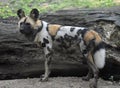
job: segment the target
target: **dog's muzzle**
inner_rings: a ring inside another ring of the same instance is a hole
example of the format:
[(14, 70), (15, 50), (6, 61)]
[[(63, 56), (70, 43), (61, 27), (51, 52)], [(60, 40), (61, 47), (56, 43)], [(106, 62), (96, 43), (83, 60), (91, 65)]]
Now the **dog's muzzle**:
[(27, 28), (23, 27), (25, 28), (20, 28), (20, 32), (23, 34), (27, 35), (32, 33), (32, 29), (31, 28)]
[(20, 31), (22, 34), (26, 34), (25, 33), (24, 29), (20, 29)]

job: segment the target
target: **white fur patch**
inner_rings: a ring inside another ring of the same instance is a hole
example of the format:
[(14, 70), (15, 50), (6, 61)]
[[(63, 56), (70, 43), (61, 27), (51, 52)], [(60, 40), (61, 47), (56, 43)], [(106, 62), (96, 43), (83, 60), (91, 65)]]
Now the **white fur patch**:
[(101, 49), (97, 51), (96, 51), (94, 55), (94, 59), (96, 66), (100, 69), (102, 69), (104, 67), (105, 63), (105, 49)]

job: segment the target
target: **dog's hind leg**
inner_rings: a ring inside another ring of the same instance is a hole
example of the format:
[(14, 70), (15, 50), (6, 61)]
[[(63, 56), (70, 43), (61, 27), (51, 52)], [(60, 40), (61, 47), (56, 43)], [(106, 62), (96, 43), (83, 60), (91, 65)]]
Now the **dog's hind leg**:
[[(89, 63), (88, 58), (87, 58), (89, 50), (86, 50), (87, 47), (84, 43), (84, 41), (81, 41), (79, 44), (81, 52), (83, 55), (86, 62)], [(81, 78), (86, 81), (90, 81), (89, 80), (92, 76), (92, 72), (93, 74), (91, 67), (89, 66), (88, 65), (89, 71), (86, 77)]]
[[(82, 76), (82, 80), (89, 81), (92, 77), (93, 73), (91, 68), (89, 66), (89, 68), (88, 71), (89, 69), (87, 76), (83, 77)], [(87, 63), (88, 63), (88, 62), (87, 61)]]
[[(99, 71), (99, 70), (96, 65), (95, 65), (93, 56), (91, 50), (87, 51), (88, 50), (82, 50), (82, 52), (86, 60), (88, 65), (89, 71), (86, 77), (83, 77), (83, 81), (84, 80), (88, 81), (92, 76), (93, 75), (94, 79), (93, 77), (93, 81), (90, 85), (90, 88), (97, 88), (98, 75)], [(82, 46), (82, 48), (83, 48), (83, 47)]]
[(97, 88), (97, 84), (98, 78), (99, 69), (98, 69), (93, 60), (92, 53), (90, 51), (88, 54), (87, 61), (88, 59), (87, 63), (88, 61), (88, 65), (92, 70), (94, 76), (93, 81), (90, 85), (90, 88)]

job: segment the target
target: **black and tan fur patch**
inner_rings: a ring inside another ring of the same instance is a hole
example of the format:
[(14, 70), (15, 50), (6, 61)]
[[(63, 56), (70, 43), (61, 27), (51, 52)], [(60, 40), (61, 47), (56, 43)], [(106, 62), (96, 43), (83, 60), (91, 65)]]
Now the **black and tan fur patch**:
[(88, 31), (87, 31), (84, 36), (84, 40), (86, 44), (87, 45), (88, 45), (90, 41), (94, 39), (95, 43), (96, 46), (98, 44), (102, 41), (101, 38), (98, 34), (98, 33), (92, 30)]
[(55, 36), (58, 30), (60, 29), (61, 25), (53, 24), (49, 24), (48, 26), (48, 30), (51, 36)]

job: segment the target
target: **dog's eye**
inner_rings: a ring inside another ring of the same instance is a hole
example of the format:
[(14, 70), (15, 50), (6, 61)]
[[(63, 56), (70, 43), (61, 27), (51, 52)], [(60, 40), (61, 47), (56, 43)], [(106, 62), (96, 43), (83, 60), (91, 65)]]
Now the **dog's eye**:
[(26, 25), (30, 25), (30, 23), (26, 23)]

